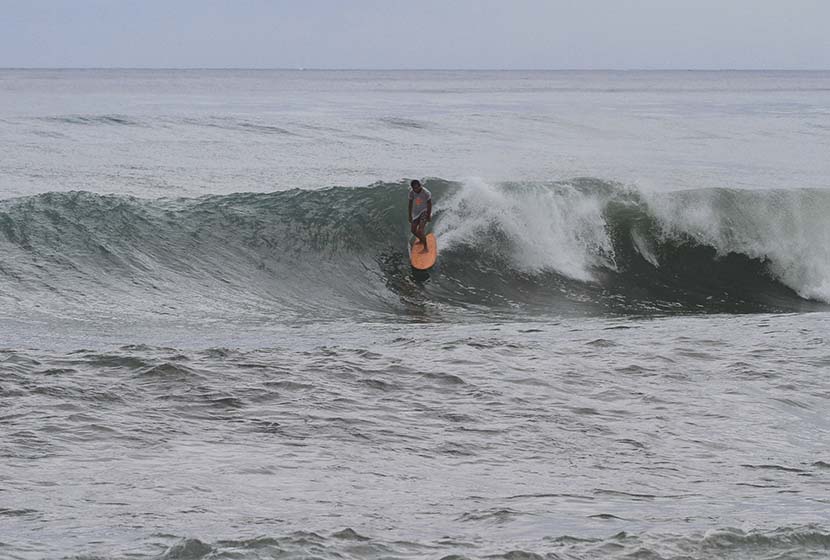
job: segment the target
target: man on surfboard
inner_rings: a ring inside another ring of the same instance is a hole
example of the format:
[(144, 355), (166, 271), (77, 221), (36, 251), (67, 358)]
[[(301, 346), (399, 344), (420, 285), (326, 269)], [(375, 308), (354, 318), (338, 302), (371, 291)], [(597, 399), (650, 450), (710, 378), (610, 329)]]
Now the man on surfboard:
[(418, 238), (423, 245), (423, 253), (428, 252), (427, 241), (425, 230), (427, 222), (431, 221), (431, 214), (432, 208), (431, 193), (421, 185), (420, 180), (412, 180), (410, 184), (408, 214), (412, 234)]

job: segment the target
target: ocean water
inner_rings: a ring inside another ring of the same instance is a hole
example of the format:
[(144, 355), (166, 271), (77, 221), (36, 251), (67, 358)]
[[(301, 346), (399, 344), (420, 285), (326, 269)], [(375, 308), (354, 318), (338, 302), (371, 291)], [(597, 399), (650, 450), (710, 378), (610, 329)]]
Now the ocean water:
[[(508, 558), (513, 559), (818, 559), (830, 554), (830, 72), (375, 72), (168, 70), (0, 70), (0, 559)], [(427, 274), (414, 274), (407, 261), (406, 184), (417, 176), (433, 192), (440, 262)]]

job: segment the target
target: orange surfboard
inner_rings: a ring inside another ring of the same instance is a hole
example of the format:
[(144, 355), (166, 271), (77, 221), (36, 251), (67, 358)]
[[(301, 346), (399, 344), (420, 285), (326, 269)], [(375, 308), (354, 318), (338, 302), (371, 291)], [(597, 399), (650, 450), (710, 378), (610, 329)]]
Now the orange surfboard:
[(409, 249), (410, 257), (410, 261), (413, 268), (419, 270), (426, 270), (430, 268), (435, 264), (437, 257), (437, 243), (434, 234), (430, 233), (426, 235), (427, 241), (427, 250), (425, 253), (422, 243), (416, 239)]

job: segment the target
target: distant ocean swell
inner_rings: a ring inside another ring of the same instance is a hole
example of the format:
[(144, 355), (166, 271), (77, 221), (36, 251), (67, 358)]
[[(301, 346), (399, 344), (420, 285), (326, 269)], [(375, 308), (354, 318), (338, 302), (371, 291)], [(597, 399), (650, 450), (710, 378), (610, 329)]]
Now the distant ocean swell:
[(426, 310), (451, 313), (621, 314), (795, 311), (827, 308), (830, 292), (830, 192), (816, 190), (756, 191), (713, 189), (651, 194), (593, 178), (543, 184), (488, 184), (481, 181), (458, 183), (435, 179), (427, 182), (435, 197), (435, 228), (441, 252), (438, 266), (428, 278), (413, 276), (407, 261), (406, 187), (403, 182), (377, 184), (363, 188), (335, 188), (180, 199), (146, 199), (81, 192), (46, 194), (0, 201), (0, 300), (50, 310), (79, 308), (100, 312), (128, 307), (139, 313), (190, 315), (211, 313), (292, 318), (396, 315)]

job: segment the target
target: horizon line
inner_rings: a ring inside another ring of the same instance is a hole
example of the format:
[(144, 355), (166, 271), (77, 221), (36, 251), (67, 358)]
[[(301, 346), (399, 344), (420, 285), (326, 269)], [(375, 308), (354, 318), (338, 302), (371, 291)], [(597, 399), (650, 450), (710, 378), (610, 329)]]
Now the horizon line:
[(373, 72), (555, 72), (828, 72), (830, 68), (721, 68), (640, 68), (636, 67), (626, 68), (483, 68), (430, 68), (426, 67), (400, 68), (390, 68), (378, 67), (374, 68), (348, 67), (338, 68), (316, 67), (272, 67), (218, 66), (99, 66), (0, 66), (0, 70), (183, 70), (236, 70), (259, 71), (298, 71), (354, 72), (358, 71)]

